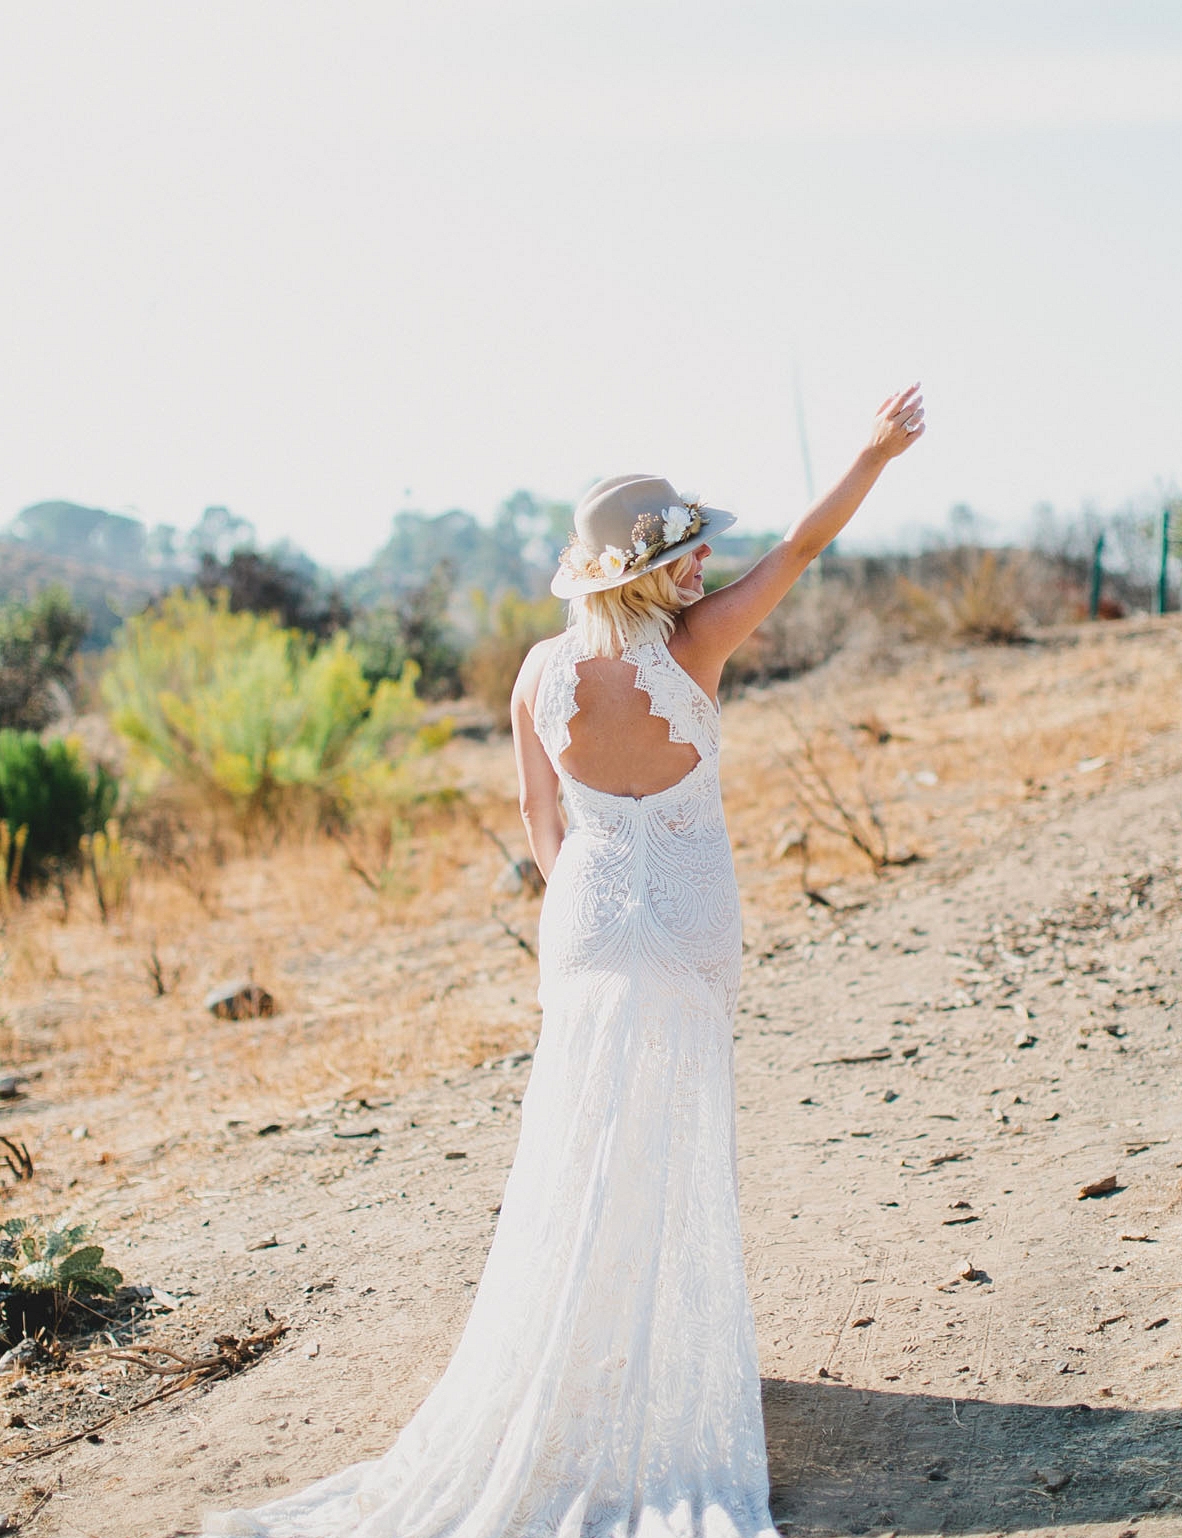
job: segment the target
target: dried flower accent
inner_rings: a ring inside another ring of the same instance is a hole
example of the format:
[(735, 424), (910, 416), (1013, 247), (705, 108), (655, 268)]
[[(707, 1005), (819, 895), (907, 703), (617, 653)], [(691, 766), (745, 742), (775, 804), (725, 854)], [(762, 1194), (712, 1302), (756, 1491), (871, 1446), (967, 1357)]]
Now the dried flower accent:
[(700, 532), (703, 525), (700, 502), (670, 506), (662, 511), (642, 514), (632, 527), (630, 549), (624, 550), (610, 545), (598, 556), (574, 535), (560, 558), (561, 563), (575, 578), (594, 581), (616, 579), (628, 572), (639, 572), (658, 556)]

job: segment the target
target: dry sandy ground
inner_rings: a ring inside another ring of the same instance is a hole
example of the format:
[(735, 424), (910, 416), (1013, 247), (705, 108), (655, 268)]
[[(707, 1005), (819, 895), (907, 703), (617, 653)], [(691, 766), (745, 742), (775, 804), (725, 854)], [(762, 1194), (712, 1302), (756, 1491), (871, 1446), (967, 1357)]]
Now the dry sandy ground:
[[(785, 698), (800, 712), (814, 697), (802, 688), (735, 704), (729, 772), (739, 791), (733, 824), (747, 913), (748, 955), (736, 1043), (743, 1219), (764, 1382), (774, 1512), (787, 1535), (1060, 1534), (1152, 1538), (1182, 1534), (1182, 1298), (1176, 1268), (1182, 1216), (1182, 729), (1178, 724), (1182, 628), (1112, 631), (1080, 672), (1066, 650), (962, 656), (940, 673), (904, 674), (889, 715), (917, 766), (936, 764), (932, 802), (899, 793), (929, 858), (873, 882), (849, 877), (824, 889), (836, 908), (807, 905), (766, 851), (777, 818), (759, 813), (759, 751)], [(138, 1412), (36, 1462), (12, 1460), (153, 1385), (134, 1370), (0, 1372), (0, 1420), (7, 1454), (0, 1505), (30, 1538), (159, 1538), (196, 1531), (201, 1509), (250, 1504), (385, 1448), (444, 1366), (467, 1312), (513, 1151), (528, 1062), (515, 1059), (432, 1077), (402, 1095), (331, 1101), (265, 1118), (257, 1106), (181, 1118), (169, 1133), (103, 1167), (68, 1161), (137, 1111), (134, 1084), (62, 1106), (49, 1072), (0, 1130), (60, 1136), (59, 1171), (81, 1182), (129, 1279), (168, 1289), (180, 1306), (151, 1314), (140, 1336), (192, 1354), (219, 1333), (266, 1328), (266, 1309), (289, 1324), (286, 1336), (250, 1370)], [(495, 924), (451, 940), (483, 946), (484, 986), (512, 991), (521, 1039), (534, 1027), (529, 961)], [(1023, 721), (1007, 713), (1009, 779), (967, 740), (968, 699), (1007, 691), (1033, 702)], [(1041, 779), (1024, 758), (1069, 699), (1082, 725)], [(1116, 1189), (1081, 1201), (1079, 1187), (1111, 1175)], [(958, 804), (974, 774), (997, 792)], [(1141, 713), (1113, 738), (1122, 696)], [(278, 1063), (289, 1022), (268, 1022)], [(87, 1140), (65, 1135), (73, 1118), (90, 1126)]]

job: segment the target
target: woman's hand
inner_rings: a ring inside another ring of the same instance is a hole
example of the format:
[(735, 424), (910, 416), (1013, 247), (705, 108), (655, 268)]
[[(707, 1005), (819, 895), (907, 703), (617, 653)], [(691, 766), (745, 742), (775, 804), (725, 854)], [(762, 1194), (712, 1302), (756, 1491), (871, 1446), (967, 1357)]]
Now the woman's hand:
[(924, 434), (924, 407), (920, 387), (917, 383), (908, 389), (888, 398), (881, 406), (875, 418), (869, 447), (885, 459), (896, 457), (901, 454)]

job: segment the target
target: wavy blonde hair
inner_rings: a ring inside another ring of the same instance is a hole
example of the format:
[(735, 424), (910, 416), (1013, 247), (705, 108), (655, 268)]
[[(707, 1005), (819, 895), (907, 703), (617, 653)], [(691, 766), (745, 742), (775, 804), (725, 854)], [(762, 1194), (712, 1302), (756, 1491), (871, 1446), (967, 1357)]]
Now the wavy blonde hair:
[(667, 642), (675, 626), (677, 617), (688, 601), (679, 585), (688, 581), (693, 569), (692, 553), (612, 589), (580, 595), (570, 600), (568, 626), (578, 634), (583, 649), (591, 656), (618, 656), (625, 650), (653, 641)]

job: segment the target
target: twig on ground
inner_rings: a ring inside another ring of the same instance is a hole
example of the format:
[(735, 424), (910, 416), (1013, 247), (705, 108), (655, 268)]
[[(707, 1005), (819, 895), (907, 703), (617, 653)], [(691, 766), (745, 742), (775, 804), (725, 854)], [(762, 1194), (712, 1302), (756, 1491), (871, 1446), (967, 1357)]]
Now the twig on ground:
[(32, 1179), (34, 1174), (34, 1165), (24, 1142), (18, 1144), (6, 1136), (0, 1135), (0, 1143), (4, 1149), (4, 1161), (18, 1183)]
[(494, 906), (491, 911), (494, 919), (498, 922), (505, 933), (510, 938), (535, 961), (537, 960), (537, 952), (535, 947), (503, 918)]
[[(186, 1358), (164, 1347), (153, 1347), (92, 1351), (73, 1356), (75, 1366), (91, 1367), (99, 1362), (118, 1361), (130, 1363), (167, 1380), (154, 1392), (124, 1408), (117, 1409), (78, 1431), (56, 1439), (45, 1446), (16, 1455), (8, 1461), (14, 1464), (34, 1461), (90, 1436), (124, 1416), (184, 1392), (198, 1383), (214, 1381), (230, 1376), (253, 1365), (287, 1330), (286, 1322), (278, 1321), (269, 1330), (242, 1339), (227, 1334), (215, 1337), (216, 1353), (210, 1357)], [(153, 1357), (166, 1358), (164, 1362), (154, 1361)]]

